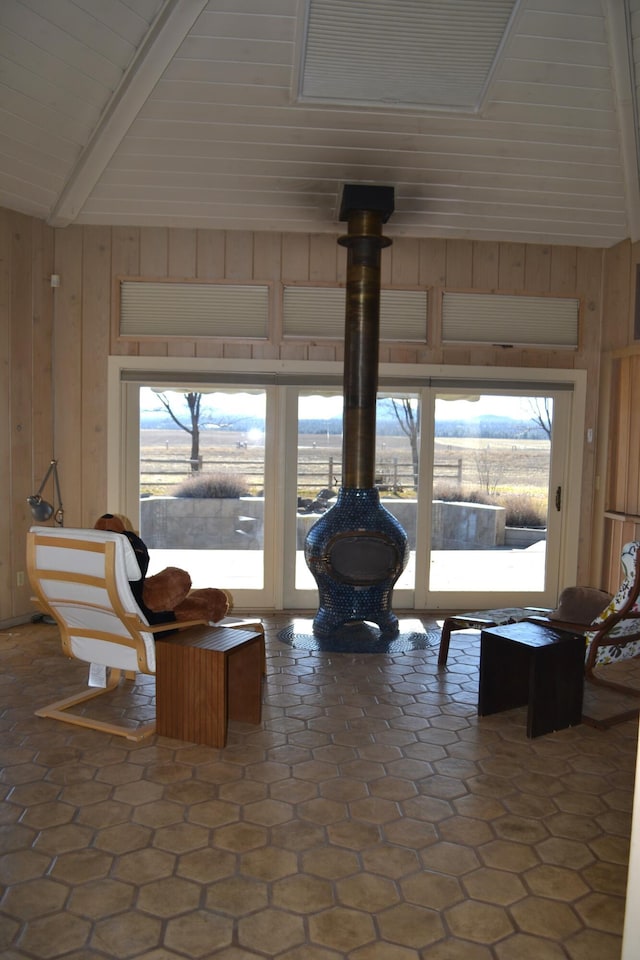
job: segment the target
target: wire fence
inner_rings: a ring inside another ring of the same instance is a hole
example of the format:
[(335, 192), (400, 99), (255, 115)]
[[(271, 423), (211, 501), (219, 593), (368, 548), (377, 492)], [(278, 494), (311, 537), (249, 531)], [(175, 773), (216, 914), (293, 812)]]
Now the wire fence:
[[(140, 463), (140, 488), (142, 492), (155, 492), (168, 493), (172, 488), (198, 474), (241, 475), (253, 493), (264, 487), (264, 459), (242, 460), (240, 464), (235, 464), (227, 458), (199, 458), (194, 462), (187, 458), (166, 458), (142, 457)], [(298, 464), (298, 489), (303, 490), (337, 489), (340, 485), (342, 463), (340, 459), (331, 456), (326, 459), (299, 459)], [(379, 462), (376, 466), (375, 484), (381, 490), (397, 493), (416, 489), (416, 476), (413, 463), (394, 457)], [(462, 457), (454, 460), (434, 463), (434, 478), (452, 480), (459, 485), (462, 481)]]

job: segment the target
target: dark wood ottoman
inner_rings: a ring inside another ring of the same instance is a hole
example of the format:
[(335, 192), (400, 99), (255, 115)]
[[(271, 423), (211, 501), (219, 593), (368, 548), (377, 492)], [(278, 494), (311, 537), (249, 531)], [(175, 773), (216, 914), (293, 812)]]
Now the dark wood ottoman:
[(520, 622), (481, 630), (481, 638), (478, 713), (483, 716), (527, 705), (527, 737), (535, 737), (581, 723), (583, 695), (585, 648), (585, 637), (533, 623)]
[(156, 640), (156, 734), (215, 747), (223, 747), (226, 742), (229, 718), (257, 725), (261, 719), (264, 637), (262, 632), (235, 628), (202, 626)]
[(447, 616), (443, 622), (439, 647), (438, 666), (444, 666), (447, 662), (451, 633), (456, 630), (471, 628), (479, 629), (517, 622), (535, 614), (545, 614), (549, 612), (549, 608), (532, 607), (510, 607), (463, 613)]

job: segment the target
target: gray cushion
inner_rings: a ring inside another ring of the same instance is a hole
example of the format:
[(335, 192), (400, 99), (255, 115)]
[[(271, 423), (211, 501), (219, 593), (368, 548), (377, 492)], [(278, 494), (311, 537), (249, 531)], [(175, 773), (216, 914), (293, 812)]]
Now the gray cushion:
[(609, 593), (595, 588), (574, 586), (565, 588), (560, 595), (558, 607), (548, 615), (550, 619), (560, 620), (584, 624), (590, 624), (608, 605), (613, 597)]

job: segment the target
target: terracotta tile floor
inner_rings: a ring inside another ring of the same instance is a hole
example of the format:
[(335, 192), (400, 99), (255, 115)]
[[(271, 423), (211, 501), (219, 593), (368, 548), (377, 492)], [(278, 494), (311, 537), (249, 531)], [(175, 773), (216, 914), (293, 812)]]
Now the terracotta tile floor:
[[(276, 638), (289, 615), (267, 619), (268, 671), (262, 727), (232, 724), (227, 749), (219, 750), (157, 737), (139, 744), (32, 715), (35, 708), (83, 685), (87, 668), (62, 658), (54, 626), (28, 624), (0, 633), (0, 728), (2, 732), (0, 900), (0, 953), (4, 960), (131, 958), (138, 960), (253, 960), (411, 960), (619, 960), (638, 723), (631, 720), (605, 731), (584, 725), (533, 740), (525, 738), (524, 708), (480, 720), (476, 717), (478, 634), (454, 633), (448, 667), (438, 671), (436, 648), (397, 655), (319, 654), (291, 649)], [(153, 680), (125, 685), (101, 711), (143, 720), (153, 714)]]

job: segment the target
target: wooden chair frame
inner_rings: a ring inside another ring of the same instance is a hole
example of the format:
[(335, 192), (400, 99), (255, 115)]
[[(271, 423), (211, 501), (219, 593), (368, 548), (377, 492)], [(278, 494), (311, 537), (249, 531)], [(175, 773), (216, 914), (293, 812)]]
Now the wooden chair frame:
[[(588, 646), (585, 657), (585, 678), (592, 683), (636, 698), (640, 698), (640, 689), (606, 678), (600, 671), (607, 661), (599, 660), (603, 649), (608, 647), (621, 649), (640, 640), (640, 610), (637, 605), (640, 592), (640, 542), (632, 541), (623, 547), (621, 558), (626, 575), (616, 595), (601, 614), (589, 623), (545, 617), (532, 616), (527, 618), (528, 622), (539, 623), (584, 636)], [(640, 703), (610, 719), (607, 725), (635, 718), (640, 712)], [(633, 557), (633, 569), (629, 570), (625, 562), (625, 554)], [(627, 630), (616, 635), (615, 628), (626, 622)], [(632, 656), (640, 656), (639, 652)]]

